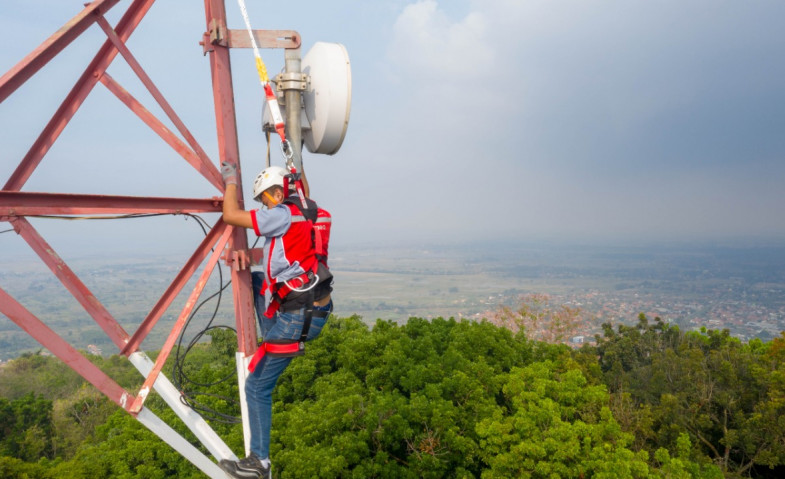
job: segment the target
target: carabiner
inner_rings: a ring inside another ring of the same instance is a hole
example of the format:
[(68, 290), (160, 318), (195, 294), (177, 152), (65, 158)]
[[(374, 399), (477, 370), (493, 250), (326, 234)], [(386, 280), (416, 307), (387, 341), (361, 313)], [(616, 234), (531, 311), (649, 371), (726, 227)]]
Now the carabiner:
[(286, 159), (287, 160), (287, 164), (293, 161), (293, 150), (290, 143), (288, 139), (285, 139), (281, 141), (281, 149), (282, 153)]

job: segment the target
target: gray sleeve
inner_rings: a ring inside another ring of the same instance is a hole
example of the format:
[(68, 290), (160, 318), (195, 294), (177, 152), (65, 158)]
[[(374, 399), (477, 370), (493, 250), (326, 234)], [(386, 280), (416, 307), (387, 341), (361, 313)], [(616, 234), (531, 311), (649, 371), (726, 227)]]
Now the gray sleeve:
[(254, 230), (257, 236), (272, 237), (282, 236), (289, 228), (291, 224), (291, 214), (288, 208), (283, 205), (276, 205), (273, 209), (260, 209), (252, 211), (252, 217)]

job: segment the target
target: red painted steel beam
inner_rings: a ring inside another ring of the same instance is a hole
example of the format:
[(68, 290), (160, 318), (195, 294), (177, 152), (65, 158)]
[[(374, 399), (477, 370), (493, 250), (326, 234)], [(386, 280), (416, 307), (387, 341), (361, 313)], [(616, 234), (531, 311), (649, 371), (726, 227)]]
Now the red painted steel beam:
[[(120, 38), (104, 18), (100, 17), (98, 21), (99, 26), (103, 29), (109, 39), (125, 60), (175, 126), (180, 133), (200, 159), (206, 170), (208, 180), (215, 185), (219, 191), (223, 191), (224, 187), (222, 179), (218, 170), (210, 161), (208, 156), (164, 97)], [(197, 170), (202, 171), (202, 168), (196, 167)]]
[[(66, 98), (5, 184), (3, 190), (19, 191), (41, 161), (97, 82), (99, 77), (106, 69), (118, 53), (113, 44), (107, 40), (76, 83)], [(121, 40), (126, 41), (153, 4), (155, 0), (134, 0), (118, 23), (116, 30)]]
[(199, 266), (205, 259), (218, 238), (223, 232), (226, 225), (220, 219), (207, 235), (153, 308), (125, 346), (121, 349), (121, 354), (128, 356), (137, 350), (146, 337), (175, 298), (193, 275)]
[(96, 13), (105, 13), (117, 4), (120, 0), (96, 0), (88, 5), (77, 15), (73, 18), (0, 78), (0, 104), (60, 52), (97, 20)]
[(66, 215), (144, 214), (148, 213), (175, 214), (205, 212), (221, 212), (221, 199), (216, 198), (202, 199), (178, 198), (117, 196), (27, 192), (9, 191), (0, 191), (0, 217), (9, 216)]
[(249, 260), (251, 265), (259, 265), (263, 264), (263, 248), (254, 248), (249, 251)]
[(108, 73), (104, 73), (100, 79), (101, 83), (120, 100), (180, 155), (195, 169), (220, 191), (224, 192), (224, 184), (219, 171), (208, 158), (201, 158), (150, 112), (128, 92), (113, 79)]
[[(209, 53), (215, 110), (220, 162), (229, 162), (237, 165), (238, 179), (238, 197), (240, 201), (240, 207), (244, 207), (242, 200), (243, 196), (235, 111), (230, 55), (229, 48), (210, 41), (210, 32), (227, 32), (224, 0), (205, 0), (206, 23), (208, 31), (204, 36), (203, 44), (205, 51)], [(254, 315), (250, 270), (231, 268), (238, 346), (238, 350), (247, 356), (253, 354), (257, 346), (256, 325)], [(246, 230), (242, 228), (234, 228), (234, 232), (228, 248), (232, 251), (245, 251), (248, 247)]]
[(135, 402), (135, 398), (93, 364), (69, 344), (60, 337), (40, 320), (1, 288), (0, 289), (0, 311), (41, 344), (88, 381), (111, 400), (124, 409), (129, 410), (130, 405)]
[[(300, 47), (301, 42), (301, 38), (298, 32), (291, 30), (253, 30), (253, 35), (258, 47), (263, 48), (275, 48), (292, 49)], [(225, 42), (220, 43), (224, 46), (231, 48), (253, 48), (247, 30), (228, 30), (228, 35)]]
[(25, 240), (41, 259), (101, 328), (118, 348), (122, 349), (125, 345), (129, 336), (100, 302), (89, 290), (46, 241), (42, 238), (31, 224), (25, 218), (17, 218), (12, 224), (17, 233)]
[(182, 311), (156, 359), (155, 364), (145, 381), (129, 410), (133, 414), (139, 413), (145, 400), (165, 363), (177, 339), (185, 326), (187, 321), (213, 270), (221, 256), (234, 228), (220, 221), (218, 226), (223, 232), (211, 256), (197, 282)]

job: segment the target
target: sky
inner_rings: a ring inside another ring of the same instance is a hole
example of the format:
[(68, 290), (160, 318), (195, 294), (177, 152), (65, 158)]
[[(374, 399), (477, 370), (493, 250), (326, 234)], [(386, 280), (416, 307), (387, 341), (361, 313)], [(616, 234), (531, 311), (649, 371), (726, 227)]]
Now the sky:
[[(340, 151), (331, 156), (303, 153), (313, 196), (334, 216), (333, 244), (371, 243), (392, 244), (408, 241), (481, 242), (493, 240), (554, 240), (575, 242), (732, 240), (785, 241), (785, 32), (781, 27), (785, 4), (781, 1), (497, 0), (245, 1), (255, 29), (292, 29), (301, 33), (303, 56), (317, 40), (344, 44), (351, 60), (352, 100), (348, 131)], [(209, 198), (219, 194), (102, 86), (98, 85), (23, 189), (27, 191)], [(208, 59), (198, 44), (205, 29), (203, 2), (158, 0), (127, 45), (212, 159), (218, 162)], [(95, 25), (0, 106), (0, 181), (5, 182), (104, 40), (103, 32)], [(200, 241), (201, 232), (191, 219), (130, 220), (107, 228), (105, 222), (33, 222), (59, 248), (73, 251), (163, 249)], [(3, 0), (0, 4), (0, 26), (7, 41), (0, 53), (0, 74), (8, 70), (82, 9), (83, 0)], [(231, 52), (245, 198), (257, 171), (264, 167), (265, 140), (259, 128), (263, 98), (250, 49)], [(160, 111), (119, 56), (107, 71), (154, 112)], [(282, 50), (261, 50), (271, 75), (283, 69)], [(226, 1), (230, 29), (245, 28), (236, 2)], [(2, 249), (16, 249), (21, 240), (13, 234), (0, 234)], [(113, 25), (131, 2), (123, 0), (106, 16)], [(273, 164), (283, 163), (277, 145), (273, 145)]]

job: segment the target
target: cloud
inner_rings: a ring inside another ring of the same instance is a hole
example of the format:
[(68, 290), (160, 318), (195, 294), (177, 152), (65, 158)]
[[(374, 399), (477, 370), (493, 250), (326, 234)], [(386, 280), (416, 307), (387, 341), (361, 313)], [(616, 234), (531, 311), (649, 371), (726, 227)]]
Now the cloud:
[(483, 12), (471, 12), (455, 22), (441, 9), (435, 0), (424, 0), (405, 7), (394, 24), (393, 35), (388, 52), (392, 61), (405, 76), (422, 76), (431, 81), (444, 81), (448, 83), (465, 83), (475, 81), (495, 63), (495, 53), (487, 38), (488, 22)]
[[(785, 7), (776, 2), (740, 3), (627, 2), (539, 1), (485, 0), (462, 5), (426, 0), (407, 5), (396, 18), (387, 57), (405, 96), (396, 96), (400, 108), (390, 113), (397, 130), (404, 130), (409, 158), (438, 172), (440, 197), (453, 198), (477, 229), (501, 230), (509, 211), (497, 212), (481, 200), (516, 206), (511, 218), (521, 232), (532, 229), (579, 234), (652, 234), (663, 235), (733, 233), (737, 230), (785, 234), (785, 225), (776, 214), (777, 205), (785, 203), (785, 196), (772, 185), (785, 179), (785, 139), (775, 131), (785, 122), (785, 92), (779, 80), (785, 72), (785, 61), (775, 53), (785, 48), (785, 37), (777, 26)], [(480, 197), (467, 202), (466, 187), (484, 185)], [(431, 212), (435, 218), (450, 218), (448, 211)]]

